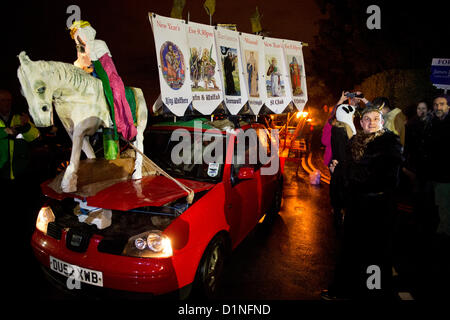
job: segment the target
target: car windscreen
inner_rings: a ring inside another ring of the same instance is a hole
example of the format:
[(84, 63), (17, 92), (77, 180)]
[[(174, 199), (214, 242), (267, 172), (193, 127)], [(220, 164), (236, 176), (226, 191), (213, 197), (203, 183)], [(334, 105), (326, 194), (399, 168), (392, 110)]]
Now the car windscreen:
[(226, 147), (226, 140), (224, 136), (220, 134), (196, 133), (183, 129), (178, 129), (173, 131), (153, 130), (146, 132), (144, 142), (144, 153), (162, 169), (174, 177), (216, 183), (222, 180), (223, 169), (225, 161)]

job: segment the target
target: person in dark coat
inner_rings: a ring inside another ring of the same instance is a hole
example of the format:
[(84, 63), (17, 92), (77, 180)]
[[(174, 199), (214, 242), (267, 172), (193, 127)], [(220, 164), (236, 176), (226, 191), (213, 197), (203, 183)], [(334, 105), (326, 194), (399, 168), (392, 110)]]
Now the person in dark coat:
[[(347, 143), (356, 132), (356, 131), (353, 121), (356, 108), (353, 106), (346, 104), (342, 104), (337, 107), (336, 114), (336, 120), (332, 127), (331, 134), (332, 161), (341, 162), (342, 164), (345, 158)], [(340, 165), (336, 165), (335, 170), (331, 173), (330, 186), (330, 200), (333, 210), (334, 221), (336, 226), (340, 226), (342, 223), (345, 205), (344, 204), (344, 173)]]
[(366, 108), (362, 111), (360, 124), (362, 128), (349, 142), (346, 154), (346, 159), (341, 163), (345, 178), (346, 212), (344, 223), (344, 234), (341, 252), (336, 265), (334, 282), (329, 289), (322, 292), (322, 299), (355, 298), (391, 298), (392, 278), (392, 235), (395, 219), (394, 191), (398, 183), (398, 175), (402, 159), (402, 147), (398, 136), (387, 129), (383, 128), (383, 119), (381, 111), (376, 108)]
[(433, 185), (435, 194), (435, 202), (439, 209), (439, 223), (437, 227), (437, 233), (444, 236), (450, 241), (450, 167), (449, 163), (450, 159), (450, 150), (449, 146), (450, 136), (450, 120), (448, 100), (448, 96), (438, 96), (433, 101), (433, 115), (428, 127), (425, 130), (425, 159), (427, 171), (426, 173), (427, 179)]
[(426, 156), (425, 133), (428, 132), (431, 124), (432, 113), (428, 111), (428, 107), (425, 101), (420, 101), (415, 108), (415, 115), (407, 122), (405, 130), (405, 142), (404, 153), (405, 163), (402, 169), (408, 178), (411, 188), (411, 195), (414, 211), (414, 217), (422, 234), (428, 236), (432, 235), (436, 229), (439, 218), (437, 208), (434, 202), (434, 192), (432, 184), (427, 181), (427, 170)]
[(404, 150), (405, 164), (405, 168), (416, 175), (423, 176), (425, 167), (424, 160), (424, 137), (425, 128), (429, 121), (431, 115), (428, 111), (428, 107), (425, 101), (420, 101), (417, 105), (415, 115), (407, 122), (405, 132), (405, 145)]

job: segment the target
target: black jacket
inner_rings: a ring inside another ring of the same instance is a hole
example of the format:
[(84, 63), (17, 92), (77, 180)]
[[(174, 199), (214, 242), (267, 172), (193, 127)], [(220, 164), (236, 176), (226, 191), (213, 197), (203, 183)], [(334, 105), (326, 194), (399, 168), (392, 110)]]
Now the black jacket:
[(450, 182), (450, 112), (442, 121), (435, 117), (431, 120), (429, 125), (425, 128), (425, 158), (427, 178), (432, 181), (441, 182)]
[(409, 121), (405, 127), (405, 144), (404, 148), (405, 166), (407, 169), (415, 173), (419, 176), (422, 177), (424, 174), (426, 167), (424, 153), (425, 155), (425, 129), (428, 123), (429, 119), (421, 120), (417, 117), (415, 117)]
[(347, 149), (346, 156), (347, 157), (345, 169), (346, 183), (347, 191), (353, 195), (362, 194), (392, 193), (397, 186), (399, 170), (402, 162), (402, 146), (400, 142), (399, 137), (392, 132), (387, 130), (384, 134), (376, 138), (367, 144), (365, 151), (361, 159), (357, 160), (353, 159), (351, 149), (352, 144), (355, 140), (355, 136), (351, 139)]

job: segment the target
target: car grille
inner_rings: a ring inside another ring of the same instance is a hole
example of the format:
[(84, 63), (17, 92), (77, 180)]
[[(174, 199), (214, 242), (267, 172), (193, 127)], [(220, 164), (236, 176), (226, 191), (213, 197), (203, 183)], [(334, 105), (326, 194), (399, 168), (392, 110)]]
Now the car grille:
[(62, 228), (54, 222), (49, 222), (47, 228), (47, 235), (52, 237), (58, 240), (60, 240), (62, 235)]
[(92, 235), (92, 232), (87, 228), (73, 228), (68, 231), (66, 238), (66, 247), (71, 250), (77, 252), (85, 252), (87, 249), (89, 245), (90, 239)]

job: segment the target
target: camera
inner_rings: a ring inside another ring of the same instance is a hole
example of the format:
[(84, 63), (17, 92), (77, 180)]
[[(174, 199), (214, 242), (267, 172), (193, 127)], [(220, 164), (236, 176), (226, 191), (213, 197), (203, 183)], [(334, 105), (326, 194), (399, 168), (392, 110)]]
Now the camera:
[(364, 98), (364, 94), (362, 93), (358, 94), (355, 92), (348, 92), (350, 93), (346, 93), (345, 96), (348, 98)]

